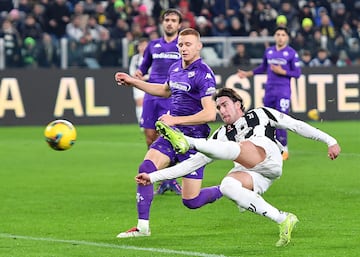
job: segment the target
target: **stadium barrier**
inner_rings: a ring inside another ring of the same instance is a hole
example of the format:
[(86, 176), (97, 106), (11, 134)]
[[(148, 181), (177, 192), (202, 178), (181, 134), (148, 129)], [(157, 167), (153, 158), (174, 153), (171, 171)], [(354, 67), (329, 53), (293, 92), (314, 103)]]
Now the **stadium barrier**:
[[(0, 85), (0, 124), (4, 126), (21, 125), (43, 125), (54, 119), (62, 118), (67, 119), (77, 124), (117, 124), (136, 123), (135, 108), (132, 96), (132, 88), (117, 86), (114, 80), (114, 75), (117, 69), (70, 69), (66, 70), (58, 69), (6, 69), (1, 72)], [(294, 117), (307, 120), (307, 112), (314, 108), (319, 110), (323, 120), (360, 120), (360, 76), (358, 67), (352, 67), (340, 68), (333, 67), (329, 68), (319, 68), (303, 69), (303, 73), (299, 79), (292, 81), (291, 113)], [(237, 68), (214, 67), (218, 88), (223, 86), (236, 88), (244, 99), (247, 108), (261, 106), (264, 92), (264, 84), (266, 80), (266, 75), (260, 75), (247, 79), (240, 79), (236, 74)]]

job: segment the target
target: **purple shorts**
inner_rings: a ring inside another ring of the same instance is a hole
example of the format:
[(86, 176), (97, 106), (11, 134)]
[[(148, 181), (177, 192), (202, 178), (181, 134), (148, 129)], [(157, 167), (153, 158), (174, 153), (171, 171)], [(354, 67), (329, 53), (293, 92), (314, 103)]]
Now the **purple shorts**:
[(155, 123), (161, 115), (168, 113), (170, 109), (170, 98), (162, 98), (160, 97), (147, 99), (146, 95), (143, 104), (143, 110), (140, 122), (140, 127), (148, 129), (155, 129)]
[(264, 106), (266, 107), (270, 107), (275, 109), (283, 113), (284, 113), (288, 114), (290, 110), (290, 96), (287, 94), (283, 94), (279, 93), (277, 94), (273, 94), (265, 93), (264, 100), (263, 98)]
[[(187, 159), (191, 157), (189, 156), (198, 152), (192, 149), (191, 149), (187, 152), (184, 154), (177, 154), (173, 148), (169, 141), (160, 136), (156, 141), (152, 143), (153, 144), (149, 147), (155, 149), (166, 155), (170, 158), (171, 164), (171, 165), (175, 165), (177, 163)], [(184, 176), (185, 178), (198, 179), (203, 179), (204, 170), (205, 166), (202, 167)]]

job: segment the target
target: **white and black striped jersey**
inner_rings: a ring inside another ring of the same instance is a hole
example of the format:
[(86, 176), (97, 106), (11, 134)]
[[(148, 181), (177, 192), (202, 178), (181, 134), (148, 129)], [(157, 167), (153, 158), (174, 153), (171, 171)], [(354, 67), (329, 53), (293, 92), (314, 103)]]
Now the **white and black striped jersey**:
[(223, 141), (231, 141), (240, 142), (247, 139), (251, 139), (253, 137), (267, 137), (276, 143), (275, 132), (276, 128), (287, 129), (296, 133), (304, 137), (323, 142), (330, 146), (336, 144), (337, 142), (334, 138), (302, 121), (295, 119), (290, 116), (268, 107), (260, 107), (248, 111), (239, 119), (235, 123), (228, 125), (224, 125), (219, 128), (212, 134), (211, 138)]

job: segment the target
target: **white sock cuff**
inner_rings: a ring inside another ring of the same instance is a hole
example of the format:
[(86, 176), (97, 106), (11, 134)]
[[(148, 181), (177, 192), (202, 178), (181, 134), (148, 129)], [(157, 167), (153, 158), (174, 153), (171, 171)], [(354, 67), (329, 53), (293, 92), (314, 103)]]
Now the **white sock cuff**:
[(137, 228), (141, 231), (144, 232), (148, 232), (149, 230), (149, 220), (139, 219), (138, 220)]

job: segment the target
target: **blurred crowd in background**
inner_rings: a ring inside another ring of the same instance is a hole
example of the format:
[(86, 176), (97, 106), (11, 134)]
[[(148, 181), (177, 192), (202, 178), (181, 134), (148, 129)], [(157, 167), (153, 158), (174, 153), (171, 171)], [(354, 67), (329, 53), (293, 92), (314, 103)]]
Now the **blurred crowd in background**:
[[(182, 12), (184, 19), (182, 26), (196, 28), (203, 37), (270, 37), (277, 26), (287, 26), (291, 36), (290, 45), (298, 51), (303, 66), (339, 66), (360, 65), (360, 0), (301, 0), (297, 1), (285, 0), (187, 0), (109, 0), (105, 1), (93, 0), (0, 0), (0, 38), (4, 39), (5, 68), (24, 67), (60, 67), (60, 40), (64, 38), (68, 39), (68, 66), (96, 68), (105, 67), (122, 67), (122, 59), (125, 55), (129, 58), (136, 53), (136, 45), (139, 39), (146, 37), (152, 39), (160, 37), (162, 32), (159, 18), (163, 10), (170, 8), (177, 8)], [(256, 44), (241, 43), (234, 45), (234, 53), (230, 61), (234, 65), (250, 65), (250, 58), (262, 58), (263, 52), (269, 43)], [(127, 39), (127, 52), (123, 51), (123, 38)], [(222, 55), (215, 47), (215, 53)]]

